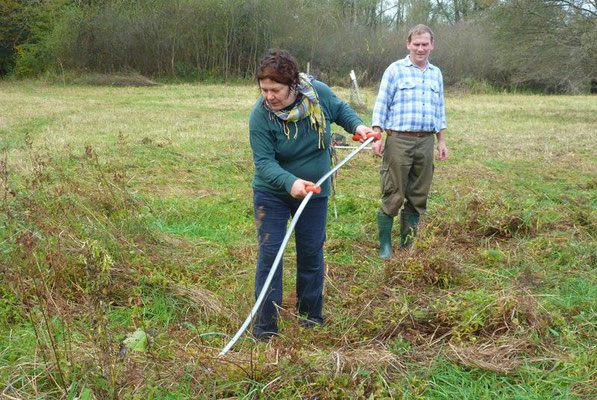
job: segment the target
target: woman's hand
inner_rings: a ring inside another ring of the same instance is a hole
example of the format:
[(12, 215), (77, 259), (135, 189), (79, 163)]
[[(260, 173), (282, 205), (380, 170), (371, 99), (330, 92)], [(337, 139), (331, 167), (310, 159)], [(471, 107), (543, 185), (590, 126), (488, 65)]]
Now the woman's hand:
[(374, 133), (374, 131), (370, 128), (364, 125), (360, 125), (356, 127), (355, 134), (358, 134), (362, 136), (362, 139), (359, 141), (362, 142), (367, 139), (367, 134), (370, 133)]
[(304, 197), (308, 194), (305, 188), (306, 186), (310, 185), (314, 186), (315, 184), (313, 182), (300, 179), (297, 179), (293, 184), (291, 188), (290, 195), (294, 198), (299, 199)]

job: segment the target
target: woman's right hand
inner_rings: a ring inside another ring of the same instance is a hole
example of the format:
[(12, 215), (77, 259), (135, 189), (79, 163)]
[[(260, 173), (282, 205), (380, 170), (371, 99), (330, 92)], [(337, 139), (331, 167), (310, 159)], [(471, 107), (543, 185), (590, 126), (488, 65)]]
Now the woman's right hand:
[(299, 199), (304, 197), (308, 194), (305, 188), (306, 186), (310, 185), (314, 186), (315, 184), (313, 182), (300, 179), (297, 179), (293, 184), (291, 188), (290, 195), (294, 198)]

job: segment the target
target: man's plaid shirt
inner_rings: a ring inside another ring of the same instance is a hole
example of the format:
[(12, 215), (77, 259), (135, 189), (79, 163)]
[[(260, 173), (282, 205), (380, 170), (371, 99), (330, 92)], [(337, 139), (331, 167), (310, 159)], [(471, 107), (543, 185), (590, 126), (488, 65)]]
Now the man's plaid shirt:
[(372, 126), (398, 131), (417, 132), (438, 132), (447, 127), (445, 116), (444, 101), (443, 79), (440, 69), (428, 62), (424, 71), (420, 69), (410, 61), (409, 56), (391, 64), (384, 73), (373, 112)]

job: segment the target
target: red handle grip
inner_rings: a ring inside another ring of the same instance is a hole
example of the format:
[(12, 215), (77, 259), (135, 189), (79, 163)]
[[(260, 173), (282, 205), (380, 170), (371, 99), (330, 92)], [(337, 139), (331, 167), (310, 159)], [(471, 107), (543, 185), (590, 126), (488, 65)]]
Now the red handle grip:
[[(376, 139), (374, 140), (381, 140), (381, 133), (371, 132), (373, 133), (367, 133), (366, 135), (367, 139), (371, 138), (372, 137)], [(359, 141), (363, 138), (362, 137), (360, 134), (356, 134), (352, 136), (352, 140), (355, 141)]]
[(321, 187), (319, 186), (312, 185), (308, 185), (304, 187), (307, 192), (312, 192), (316, 194), (320, 193), (321, 191)]

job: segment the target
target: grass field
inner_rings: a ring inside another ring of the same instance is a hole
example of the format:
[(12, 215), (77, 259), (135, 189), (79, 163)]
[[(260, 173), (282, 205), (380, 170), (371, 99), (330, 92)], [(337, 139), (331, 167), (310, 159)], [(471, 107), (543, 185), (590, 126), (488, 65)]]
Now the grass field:
[[(247, 132), (248, 113), (258, 93), (254, 86), (177, 85), (142, 88), (49, 86), (36, 82), (0, 82), (0, 394), (6, 399), (134, 399), (223, 398), (382, 399), (596, 399), (597, 395), (597, 96), (479, 95), (449, 93), (447, 100), (449, 161), (437, 163), (429, 207), (414, 248), (384, 262), (377, 258), (375, 214), (379, 198), (379, 160), (363, 152), (341, 170), (337, 183), (337, 220), (330, 211), (326, 246), (325, 326), (317, 329), (303, 330), (294, 317), (294, 248), (290, 244), (285, 257), (285, 287), (280, 336), (268, 344), (256, 343), (246, 334), (223, 360), (216, 356), (253, 306), (253, 277), (256, 249), (251, 184), (253, 167)], [(376, 93), (365, 89), (364, 95), (370, 110)], [(348, 90), (336, 89), (340, 97), (349, 99)]]

